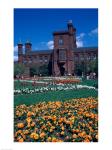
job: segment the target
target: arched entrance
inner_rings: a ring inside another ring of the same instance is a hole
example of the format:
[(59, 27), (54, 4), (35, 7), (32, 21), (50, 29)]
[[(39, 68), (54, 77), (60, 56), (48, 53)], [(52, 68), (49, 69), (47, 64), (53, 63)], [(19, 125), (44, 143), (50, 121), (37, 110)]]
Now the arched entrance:
[(60, 71), (60, 75), (63, 76), (65, 75), (65, 72), (64, 63), (59, 63), (58, 66)]

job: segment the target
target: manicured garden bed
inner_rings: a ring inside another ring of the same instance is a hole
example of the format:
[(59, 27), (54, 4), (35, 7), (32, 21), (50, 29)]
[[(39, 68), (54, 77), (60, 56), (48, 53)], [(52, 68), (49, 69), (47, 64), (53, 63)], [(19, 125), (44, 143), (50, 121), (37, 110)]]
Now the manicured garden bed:
[(15, 80), (14, 85), (14, 141), (19, 142), (98, 142), (98, 98), (97, 100), (98, 94), (98, 80), (85, 80), (70, 78), (51, 78), (43, 77), (45, 78), (40, 78), (36, 80), (31, 79), (21, 80)]
[(14, 120), (14, 141), (19, 142), (97, 142), (98, 140), (98, 103), (97, 99), (91, 98), (83, 98), (79, 99), (73, 99), (62, 102), (60, 101), (51, 102), (51, 101), (45, 102), (47, 101), (40, 102), (34, 105), (27, 106), (25, 105), (20, 105), (16, 107), (14, 111), (15, 115)]

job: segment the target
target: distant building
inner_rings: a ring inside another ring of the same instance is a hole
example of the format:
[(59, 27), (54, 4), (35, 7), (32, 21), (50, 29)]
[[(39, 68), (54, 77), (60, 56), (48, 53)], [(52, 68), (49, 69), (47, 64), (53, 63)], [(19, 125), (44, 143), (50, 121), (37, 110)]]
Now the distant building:
[(75, 72), (75, 68), (76, 68), (78, 64), (87, 64), (92, 60), (93, 60), (97, 59), (98, 55), (98, 48), (96, 47), (89, 47), (77, 48), (76, 41), (76, 30), (73, 25), (72, 21), (69, 21), (67, 25), (68, 29), (64, 31), (58, 31), (53, 33), (54, 41), (54, 49), (50, 50), (33, 51), (32, 48), (32, 44), (28, 40), (25, 44), (25, 53), (23, 53), (23, 45), (20, 41), (18, 44), (18, 63), (21, 63), (25, 65), (26, 67), (25, 73), (23, 74), (30, 76), (31, 74), (31, 69), (39, 66), (46, 65), (50, 66), (51, 73), (50, 74), (54, 76), (73, 75)]

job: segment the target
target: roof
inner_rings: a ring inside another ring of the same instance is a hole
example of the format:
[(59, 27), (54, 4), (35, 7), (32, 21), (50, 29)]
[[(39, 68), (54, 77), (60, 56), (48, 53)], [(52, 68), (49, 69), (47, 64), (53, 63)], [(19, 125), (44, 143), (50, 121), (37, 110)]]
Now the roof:
[[(98, 47), (82, 47), (80, 48), (76, 48), (75, 47), (74, 52), (87, 52), (98, 51)], [(52, 50), (36, 50), (38, 51), (34, 50), (36, 51), (32, 50), (33, 51), (26, 53), (29, 55), (43, 54), (48, 54), (48, 55), (52, 53), (53, 52), (53, 48)]]
[(81, 47), (79, 48), (75, 48), (74, 51), (77, 52), (85, 52), (98, 51), (98, 47)]
[(51, 54), (53, 50), (36, 50), (38, 51), (34, 50), (36, 51), (32, 51), (27, 54), (29, 55), (42, 54)]
[(66, 30), (62, 31), (57, 31), (53, 32), (53, 35), (65, 34), (69, 34), (70, 33)]

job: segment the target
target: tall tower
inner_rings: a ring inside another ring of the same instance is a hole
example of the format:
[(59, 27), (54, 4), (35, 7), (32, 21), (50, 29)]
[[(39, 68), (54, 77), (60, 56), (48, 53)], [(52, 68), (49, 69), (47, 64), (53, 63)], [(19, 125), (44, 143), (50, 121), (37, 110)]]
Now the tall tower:
[(18, 62), (21, 63), (23, 62), (23, 45), (21, 41), (21, 39), (18, 43)]
[(67, 25), (68, 29), (69, 30), (64, 31), (60, 31), (56, 32), (53, 33), (54, 38), (54, 42), (53, 59), (53, 63), (52, 67), (53, 65), (52, 71), (53, 69), (53, 75), (56, 76), (70, 75), (74, 74), (74, 50), (76, 47), (76, 35), (75, 37), (76, 30), (73, 26), (72, 21), (69, 21)]
[(69, 38), (70, 45), (70, 49), (73, 49), (77, 47), (76, 42), (76, 28), (74, 28), (72, 21), (73, 20), (69, 20), (68, 22), (68, 26)]
[(27, 53), (31, 52), (32, 46), (31, 42), (27, 40), (25, 44), (25, 53)]

